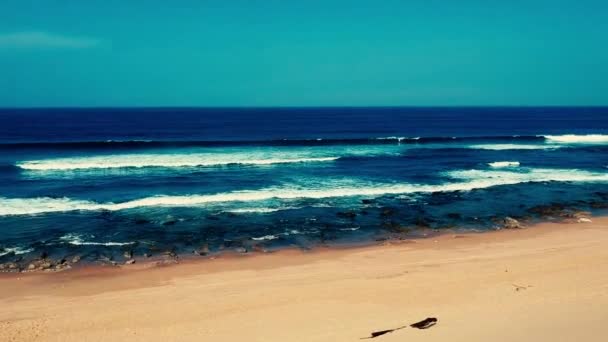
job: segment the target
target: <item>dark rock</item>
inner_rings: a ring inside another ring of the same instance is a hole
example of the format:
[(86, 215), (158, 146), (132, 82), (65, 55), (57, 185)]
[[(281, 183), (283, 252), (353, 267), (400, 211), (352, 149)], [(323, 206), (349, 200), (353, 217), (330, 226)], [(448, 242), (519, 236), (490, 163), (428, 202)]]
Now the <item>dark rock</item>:
[(363, 199), (361, 200), (362, 204), (370, 204), (374, 203), (374, 200), (370, 199)]
[(170, 221), (166, 221), (161, 224), (164, 226), (169, 226), (174, 225), (179, 221), (175, 220), (168, 220)]
[(590, 203), (591, 208), (596, 209), (607, 209), (608, 207), (608, 203), (596, 201), (594, 201)]
[(509, 217), (505, 217), (503, 221), (503, 227), (507, 229), (515, 229), (524, 228), (522, 224), (517, 220), (513, 218)]
[(566, 208), (562, 205), (553, 203), (555, 204), (535, 206), (529, 209), (529, 211), (542, 217), (549, 217), (562, 216), (565, 209)]
[(133, 222), (138, 225), (146, 224), (150, 223), (150, 221), (146, 219), (137, 219)]
[(448, 213), (447, 216), (448, 218), (453, 219), (461, 219), (462, 217), (462, 215), (458, 213)]
[(216, 221), (220, 220), (220, 218), (216, 216), (214, 216), (208, 215), (210, 216), (206, 216), (207, 221), (208, 220), (212, 220)]
[(208, 255), (209, 253), (209, 248), (207, 244), (205, 244), (198, 249), (194, 251), (194, 254), (202, 256)]
[(388, 222), (383, 222), (381, 226), (384, 229), (394, 233), (405, 233), (409, 232), (409, 228), (406, 227), (396, 222), (390, 221)]
[(104, 256), (100, 256), (99, 261), (100, 261), (105, 264), (115, 266), (117, 265), (117, 262), (112, 260), (112, 258), (110, 257)]
[(358, 215), (353, 211), (347, 211), (343, 212), (339, 212), (335, 215), (341, 218), (346, 218), (353, 219)]
[(395, 210), (391, 208), (383, 208), (381, 212), (381, 216), (382, 216), (386, 217), (391, 216), (395, 214)]
[(414, 224), (419, 227), (425, 228), (429, 228), (431, 227), (431, 223), (426, 219), (423, 217), (419, 217), (415, 219)]
[(263, 246), (258, 244), (256, 244), (251, 247), (254, 252), (263, 253), (267, 253), (270, 251)]

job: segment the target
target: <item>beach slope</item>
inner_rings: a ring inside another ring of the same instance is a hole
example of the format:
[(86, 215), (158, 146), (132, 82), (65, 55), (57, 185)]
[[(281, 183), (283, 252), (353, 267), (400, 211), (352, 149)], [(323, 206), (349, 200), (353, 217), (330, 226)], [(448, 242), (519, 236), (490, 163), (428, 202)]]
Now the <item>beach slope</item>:
[(377, 337), (373, 341), (608, 341), (608, 219), (594, 218), (593, 223), (543, 224), (527, 229), (508, 230), (483, 234), (452, 234), (411, 242), (352, 249), (337, 249), (308, 252), (288, 251), (253, 256), (231, 257), (226, 256), (213, 260), (186, 262), (176, 266), (142, 269), (142, 264), (122, 269), (84, 269), (54, 274), (0, 275), (0, 341), (357, 341), (375, 331), (395, 328), (431, 317), (439, 319), (435, 326), (422, 330), (409, 327)]

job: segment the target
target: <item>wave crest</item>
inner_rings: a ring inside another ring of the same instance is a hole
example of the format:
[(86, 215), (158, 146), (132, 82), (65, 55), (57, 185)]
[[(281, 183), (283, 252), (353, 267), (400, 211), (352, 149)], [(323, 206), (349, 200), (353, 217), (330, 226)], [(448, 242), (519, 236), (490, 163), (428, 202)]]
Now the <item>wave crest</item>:
[(520, 166), (520, 162), (516, 161), (501, 161), (497, 162), (494, 162), (488, 163), (488, 167), (489, 166), (493, 168), (503, 168), (514, 167), (518, 167)]
[(458, 191), (466, 191), (502, 185), (512, 185), (521, 183), (557, 181), (562, 182), (608, 182), (608, 174), (574, 169), (518, 169), (517, 171), (489, 170), (463, 170), (446, 172), (445, 175), (453, 181), (437, 185), (400, 183), (402, 184), (353, 183), (348, 185), (329, 181), (322, 184), (318, 184), (312, 188), (304, 188), (296, 186), (287, 186), (254, 190), (247, 190), (213, 194), (195, 195), (154, 196), (118, 203), (108, 202), (104, 203), (66, 198), (0, 198), (0, 216), (37, 214), (54, 212), (107, 210), (116, 211), (144, 207), (203, 207), (213, 203), (244, 202), (261, 201), (275, 199), (283, 200), (302, 199), (320, 199), (336, 197), (371, 196), (380, 196), (394, 194), (423, 193)]
[(82, 246), (87, 246), (85, 245), (94, 246), (121, 246), (132, 245), (136, 242), (99, 242), (85, 241), (81, 235), (73, 234), (67, 234), (59, 238), (59, 240), (65, 243), (73, 245)]
[(569, 134), (564, 135), (545, 135), (544, 138), (550, 142), (566, 144), (601, 144), (608, 143), (608, 135), (596, 134), (579, 135)]
[(127, 168), (137, 168), (160, 167), (169, 168), (192, 167), (203, 167), (229, 165), (266, 165), (296, 163), (327, 162), (334, 161), (340, 158), (335, 156), (321, 157), (266, 158), (264, 159), (255, 159), (239, 158), (242, 156), (235, 156), (225, 155), (215, 156), (207, 154), (174, 155), (164, 154), (134, 154), (132, 155), (118, 155), (68, 158), (28, 161), (17, 163), (18, 167), (25, 170), (48, 171), (58, 171), (100, 169)]

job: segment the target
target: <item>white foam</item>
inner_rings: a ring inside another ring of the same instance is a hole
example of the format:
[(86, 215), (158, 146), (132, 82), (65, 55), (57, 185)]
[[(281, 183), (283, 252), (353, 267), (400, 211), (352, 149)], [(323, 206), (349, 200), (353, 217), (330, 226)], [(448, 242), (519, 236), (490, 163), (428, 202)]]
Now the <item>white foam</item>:
[(5, 247), (7, 248), (0, 249), (0, 257), (13, 253), (17, 255), (25, 254), (33, 251), (34, 250), (33, 248), (13, 247)]
[(544, 136), (545, 139), (554, 143), (567, 144), (604, 144), (608, 143), (608, 135), (596, 134), (580, 135), (568, 134), (566, 135), (548, 135)]
[(226, 210), (226, 212), (239, 214), (240, 213), (269, 213), (276, 212), (284, 210), (288, 210), (301, 209), (298, 207), (282, 207), (276, 208), (264, 207), (254, 208), (256, 207), (252, 208), (240, 208), (228, 210)]
[(547, 182), (551, 181), (564, 182), (608, 182), (608, 173), (593, 172), (589, 171), (574, 169), (524, 169), (516, 171), (490, 170), (467, 170), (453, 171), (446, 173), (451, 177), (457, 179), (466, 181), (478, 187), (488, 187), (482, 184), (507, 185), (531, 182)]
[(340, 158), (336, 156), (318, 157), (266, 158), (257, 159), (239, 155), (185, 154), (127, 154), (125, 155), (116, 155), (66, 158), (28, 161), (17, 163), (17, 166), (26, 170), (35, 170), (39, 171), (50, 170), (73, 170), (96, 169), (129, 168), (162, 167), (168, 168), (191, 167), (218, 166), (234, 164), (249, 165), (265, 165), (295, 163), (326, 162), (334, 161)]
[(88, 245), (97, 246), (122, 246), (131, 245), (135, 243), (133, 242), (98, 242), (84, 241), (80, 235), (74, 234), (67, 234), (59, 238), (63, 242), (73, 245), (84, 246)]
[(379, 137), (375, 139), (378, 140), (395, 140), (399, 142), (399, 143), (405, 140), (412, 140), (416, 141), (420, 139), (420, 137), (402, 137), (394, 136), (391, 136), (387, 137)]
[(546, 149), (553, 149), (561, 147), (559, 146), (552, 145), (530, 144), (478, 144), (474, 145), (470, 145), (466, 147), (473, 149), (496, 150), (525, 150)]
[(368, 196), (379, 196), (393, 194), (423, 193), (449, 191), (464, 191), (501, 185), (509, 185), (530, 182), (545, 182), (552, 181), (575, 182), (608, 182), (608, 173), (603, 173), (572, 169), (519, 169), (515, 171), (495, 170), (464, 170), (447, 172), (445, 175), (457, 181), (431, 185), (402, 183), (398, 184), (384, 184), (357, 182), (336, 182), (328, 181), (324, 183), (312, 184), (305, 187), (301, 185), (270, 188), (200, 195), (156, 196), (143, 198), (119, 203), (103, 203), (65, 198), (0, 198), (0, 216), (38, 214), (43, 213), (73, 211), (77, 210), (86, 211), (103, 210), (114, 211), (144, 207), (204, 207), (211, 203), (240, 202), (248, 202), (275, 199), (287, 200), (292, 199), (319, 199), (337, 197)]
[(257, 237), (253, 237), (252, 240), (259, 241), (267, 241), (277, 239), (278, 237), (274, 235), (265, 235), (267, 236)]
[(202, 148), (176, 150), (176, 153), (138, 153), (105, 155), (83, 156), (23, 161), (16, 163), (16, 166), (28, 171), (61, 171), (84, 170), (128, 168), (143, 168), (156, 167), (171, 168), (194, 167), (205, 167), (229, 165), (252, 165), (257, 166), (278, 164), (301, 163), (319, 163), (336, 161), (342, 157), (359, 156), (395, 155), (401, 153), (401, 148), (396, 145), (381, 146), (353, 145), (333, 146), (286, 148), (276, 147)]
[(516, 161), (499, 161), (501, 162), (496, 162), (488, 163), (489, 166), (493, 168), (503, 168), (514, 167), (518, 167), (520, 166), (520, 162)]

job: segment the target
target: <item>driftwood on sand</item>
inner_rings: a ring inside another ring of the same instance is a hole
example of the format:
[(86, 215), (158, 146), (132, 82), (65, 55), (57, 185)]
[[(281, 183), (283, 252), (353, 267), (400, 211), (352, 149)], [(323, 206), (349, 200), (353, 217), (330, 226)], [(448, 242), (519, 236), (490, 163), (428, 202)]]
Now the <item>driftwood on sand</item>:
[(437, 319), (433, 317), (429, 318), (427, 318), (424, 320), (411, 324), (410, 326), (414, 328), (421, 329), (426, 329), (431, 327), (437, 323)]
[[(410, 327), (420, 329), (426, 329), (431, 327), (437, 323), (437, 318), (430, 317), (410, 325), (409, 326)], [(362, 339), (370, 339), (378, 337), (398, 330), (403, 329), (408, 327), (407, 325), (396, 328), (372, 332), (370, 336), (361, 338)]]

